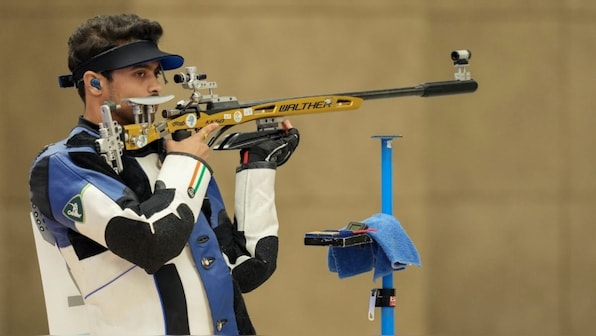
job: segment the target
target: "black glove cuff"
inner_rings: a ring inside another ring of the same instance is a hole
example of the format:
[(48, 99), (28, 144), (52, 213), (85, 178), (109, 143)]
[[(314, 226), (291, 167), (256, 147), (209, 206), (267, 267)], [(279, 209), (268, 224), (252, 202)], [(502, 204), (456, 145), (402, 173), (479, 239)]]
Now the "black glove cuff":
[(274, 171), (277, 167), (277, 163), (273, 161), (254, 161), (256, 162), (251, 162), (247, 164), (241, 164), (241, 165), (237, 167), (236, 171), (237, 173), (243, 170), (248, 169), (274, 169)]
[(265, 160), (269, 154), (269, 150), (264, 149), (258, 146), (254, 146), (250, 148), (241, 149), (240, 152), (240, 157), (241, 163), (245, 164), (254, 162), (265, 161)]

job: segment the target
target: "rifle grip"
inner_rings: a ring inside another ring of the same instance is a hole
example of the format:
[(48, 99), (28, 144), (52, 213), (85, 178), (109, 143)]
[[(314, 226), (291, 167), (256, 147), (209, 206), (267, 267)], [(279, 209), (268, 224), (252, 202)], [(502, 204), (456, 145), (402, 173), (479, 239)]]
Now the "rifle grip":
[(178, 141), (182, 140), (191, 136), (191, 131), (185, 130), (177, 130), (171, 134), (173, 140)]

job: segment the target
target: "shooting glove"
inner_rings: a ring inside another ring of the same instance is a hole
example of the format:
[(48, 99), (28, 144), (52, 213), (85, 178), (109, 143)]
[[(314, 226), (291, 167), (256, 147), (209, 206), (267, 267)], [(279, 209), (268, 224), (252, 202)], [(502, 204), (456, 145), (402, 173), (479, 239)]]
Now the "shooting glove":
[(292, 128), (285, 131), (285, 135), (275, 139), (269, 139), (258, 143), (248, 148), (241, 149), (240, 154), (240, 158), (241, 164), (237, 171), (253, 168), (270, 168), (274, 169), (284, 164), (290, 157), (296, 149), (299, 143), (299, 132), (296, 128)]

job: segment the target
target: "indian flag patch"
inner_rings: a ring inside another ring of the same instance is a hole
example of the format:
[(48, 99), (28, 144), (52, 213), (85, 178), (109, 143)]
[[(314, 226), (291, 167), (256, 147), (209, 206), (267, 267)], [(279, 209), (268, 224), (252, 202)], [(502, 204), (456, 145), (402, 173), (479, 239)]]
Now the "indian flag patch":
[(187, 190), (188, 196), (193, 199), (204, 177), (205, 173), (207, 169), (205, 165), (198, 161), (196, 165), (190, 182)]

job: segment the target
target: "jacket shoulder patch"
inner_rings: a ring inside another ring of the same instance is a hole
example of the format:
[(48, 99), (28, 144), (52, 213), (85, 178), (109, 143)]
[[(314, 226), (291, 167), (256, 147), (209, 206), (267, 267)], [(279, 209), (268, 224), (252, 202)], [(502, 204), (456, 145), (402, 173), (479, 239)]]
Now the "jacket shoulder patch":
[(81, 196), (82, 195), (78, 194), (71, 198), (68, 202), (62, 211), (64, 215), (74, 221), (79, 222), (84, 222), (84, 213), (82, 203)]

